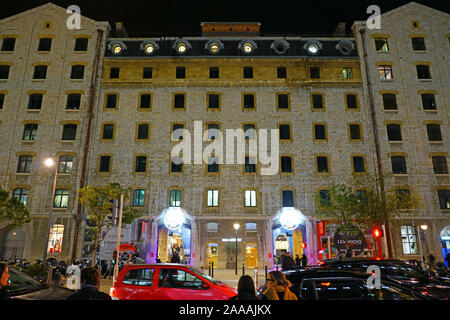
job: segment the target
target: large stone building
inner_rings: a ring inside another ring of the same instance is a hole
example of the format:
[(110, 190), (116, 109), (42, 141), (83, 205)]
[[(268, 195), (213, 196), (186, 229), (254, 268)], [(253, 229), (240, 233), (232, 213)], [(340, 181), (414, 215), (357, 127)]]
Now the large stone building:
[[(15, 242), (11, 232), (3, 243), (3, 256), (13, 256), (13, 248), (19, 248), (16, 255), (31, 258), (42, 258), (52, 197), (53, 172), (40, 165), (47, 156), (59, 157), (59, 170), (54, 201), (55, 227), (52, 231), (50, 255), (63, 259), (82, 255), (84, 236), (83, 209), (78, 205), (76, 190), (81, 186), (117, 182), (132, 189), (130, 204), (142, 211), (143, 217), (133, 225), (131, 234), (147, 261), (167, 260), (178, 245), (185, 262), (204, 267), (212, 262), (222, 268), (231, 265), (236, 238), (239, 245), (238, 266), (273, 266), (275, 256), (285, 249), (294, 255), (305, 253), (313, 264), (322, 254), (323, 223), (315, 217), (314, 194), (326, 196), (329, 183), (347, 181), (351, 174), (372, 173), (380, 168), (389, 173), (392, 159), (396, 161), (394, 182), (399, 188), (414, 190), (424, 199), (425, 207), (418, 217), (392, 221), (391, 230), (395, 256), (410, 259), (420, 257), (418, 250), (411, 250), (411, 243), (417, 243), (417, 225), (427, 222), (430, 251), (441, 261), (440, 231), (450, 223), (447, 213), (449, 208), (448, 143), (448, 14), (413, 3), (381, 15), (382, 30), (366, 30), (365, 22), (356, 22), (353, 27), (354, 35), (347, 35), (339, 28), (328, 37), (262, 36), (259, 23), (202, 23), (202, 36), (177, 38), (129, 38), (121, 24), (116, 25), (116, 34), (109, 33), (109, 25), (82, 17), (82, 30), (67, 30), (65, 9), (49, 4), (0, 21), (2, 45), (16, 39), (12, 50), (0, 52), (1, 68), (10, 72), (0, 83), (0, 93), (5, 93), (0, 115), (0, 132), (9, 143), (0, 145), (0, 174), (1, 186), (27, 202), (34, 220), (25, 226), (22, 242)], [(402, 142), (389, 141), (386, 125), (400, 124)], [(417, 80), (416, 65), (431, 67), (432, 80)], [(51, 38), (52, 46), (45, 54), (37, 49), (39, 38)], [(425, 38), (425, 50), (412, 50), (411, 43), (415, 38)], [(74, 50), (77, 36), (86, 39), (88, 45), (85, 51)], [(436, 139), (436, 127), (427, 124), (439, 124), (441, 142), (428, 142), (426, 132)], [(264, 163), (263, 141), (267, 143), (272, 162)], [(243, 137), (235, 140), (226, 130), (243, 130)], [(171, 152), (183, 145), (181, 165)], [(242, 155), (232, 152), (230, 143), (245, 147)], [(44, 79), (34, 79), (44, 68), (49, 70)], [(81, 68), (85, 71), (81, 79), (71, 79), (71, 74), (79, 75)], [(217, 146), (213, 154), (207, 156), (208, 146)], [(56, 250), (56, 240), (62, 240), (62, 247)], [(275, 163), (275, 172), (266, 172)], [(271, 137), (271, 129), (280, 136)]]

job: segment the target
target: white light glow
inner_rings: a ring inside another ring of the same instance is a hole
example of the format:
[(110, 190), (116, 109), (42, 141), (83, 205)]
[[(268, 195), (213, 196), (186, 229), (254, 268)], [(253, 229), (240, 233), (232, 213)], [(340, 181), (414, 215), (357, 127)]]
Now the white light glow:
[(51, 158), (47, 158), (44, 162), (44, 164), (48, 167), (52, 167), (55, 163), (55, 161)]
[(219, 50), (219, 46), (215, 43), (213, 43), (210, 48), (211, 52), (213, 53), (217, 53)]
[(244, 45), (244, 50), (246, 53), (250, 53), (252, 50), (253, 49), (251, 44), (247, 43)]
[(177, 49), (178, 49), (178, 52), (183, 53), (186, 51), (186, 45), (183, 43), (179, 45)]
[(115, 54), (119, 54), (122, 50), (122, 47), (118, 44), (117, 44), (113, 46), (113, 51)]
[(318, 46), (315, 44), (311, 44), (310, 46), (309, 44), (308, 51), (313, 54), (314, 54), (318, 52)]
[(147, 44), (145, 47), (145, 52), (149, 54), (153, 53), (154, 49), (154, 45), (152, 44)]
[(283, 207), (279, 212), (279, 216), (280, 222), (282, 227), (288, 230), (292, 230), (296, 229), (299, 225), (303, 223), (305, 219), (303, 215), (299, 210), (292, 207)]
[(237, 223), (233, 225), (234, 229), (237, 231), (240, 227), (241, 226)]
[(425, 231), (428, 229), (428, 225), (424, 224), (425, 225), (420, 225), (420, 228)]
[(178, 207), (172, 207), (168, 209), (167, 210), (164, 216), (164, 220), (163, 220), (166, 227), (170, 230), (177, 230), (181, 228), (185, 220), (185, 218), (184, 213), (182, 209)]

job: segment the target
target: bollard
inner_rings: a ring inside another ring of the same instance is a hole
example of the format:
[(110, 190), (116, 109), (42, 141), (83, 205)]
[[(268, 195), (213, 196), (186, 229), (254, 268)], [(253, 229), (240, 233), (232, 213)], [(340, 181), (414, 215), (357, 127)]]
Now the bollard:
[(211, 263), (209, 263), (208, 266), (208, 275), (211, 276)]
[(245, 275), (245, 265), (243, 262), (242, 269), (242, 275)]
[(214, 263), (212, 260), (211, 265), (212, 265), (211, 268), (211, 277), (214, 278)]
[(265, 278), (263, 279), (267, 279), (267, 272), (268, 268), (266, 264), (265, 267)]

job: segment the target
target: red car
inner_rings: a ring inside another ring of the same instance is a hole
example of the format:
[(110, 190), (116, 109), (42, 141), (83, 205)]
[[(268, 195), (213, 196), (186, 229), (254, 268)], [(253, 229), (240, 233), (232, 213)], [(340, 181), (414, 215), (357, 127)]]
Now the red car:
[(210, 277), (199, 270), (188, 265), (166, 263), (168, 264), (133, 264), (125, 265), (119, 274), (113, 286), (110, 290), (110, 296), (115, 300), (227, 300), (238, 293), (235, 289), (221, 282)]

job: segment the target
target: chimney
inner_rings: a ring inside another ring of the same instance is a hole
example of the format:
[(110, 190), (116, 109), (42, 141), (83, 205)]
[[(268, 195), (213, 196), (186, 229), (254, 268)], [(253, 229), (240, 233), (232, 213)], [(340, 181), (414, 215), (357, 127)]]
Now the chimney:
[(120, 37), (127, 38), (128, 36), (128, 34), (123, 23), (121, 22), (116, 22), (115, 25), (115, 37)]
[(333, 35), (338, 37), (341, 36), (346, 36), (346, 23), (344, 22), (339, 22), (339, 23), (334, 32)]

